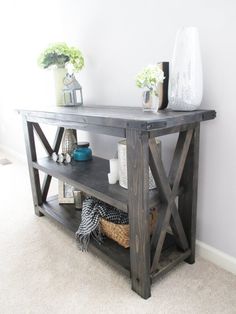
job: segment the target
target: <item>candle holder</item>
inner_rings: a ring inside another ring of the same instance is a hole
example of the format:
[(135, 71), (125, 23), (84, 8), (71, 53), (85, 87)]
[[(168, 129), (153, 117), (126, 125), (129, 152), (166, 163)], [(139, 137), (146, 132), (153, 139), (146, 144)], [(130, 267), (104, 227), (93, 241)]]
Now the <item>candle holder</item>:
[(114, 158), (109, 160), (110, 168), (110, 173), (108, 173), (108, 178), (109, 184), (115, 184), (119, 179), (119, 170), (118, 159), (117, 159)]

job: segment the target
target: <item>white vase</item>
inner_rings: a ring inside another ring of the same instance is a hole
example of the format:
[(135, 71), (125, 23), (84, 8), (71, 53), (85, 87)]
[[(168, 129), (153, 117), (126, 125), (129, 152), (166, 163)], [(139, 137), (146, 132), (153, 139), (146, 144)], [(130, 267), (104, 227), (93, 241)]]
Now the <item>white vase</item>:
[(202, 67), (200, 48), (198, 30), (194, 27), (183, 27), (177, 32), (172, 60), (170, 66), (169, 93), (168, 97), (169, 101), (168, 107), (174, 110), (183, 111), (190, 111), (195, 110), (201, 105), (203, 90)]
[(62, 106), (64, 105), (63, 92), (64, 83), (63, 82), (65, 76), (67, 72), (67, 69), (65, 68), (56, 68), (52, 70), (53, 72), (54, 83), (55, 93), (55, 97), (56, 105), (58, 106)]

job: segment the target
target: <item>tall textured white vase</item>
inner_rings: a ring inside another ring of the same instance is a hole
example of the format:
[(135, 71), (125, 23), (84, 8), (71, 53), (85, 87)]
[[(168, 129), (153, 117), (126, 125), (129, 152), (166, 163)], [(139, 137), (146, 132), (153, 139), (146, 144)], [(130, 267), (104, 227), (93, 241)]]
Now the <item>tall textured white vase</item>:
[(200, 47), (198, 31), (196, 27), (183, 27), (177, 32), (172, 60), (170, 66), (169, 92), (168, 94), (169, 102), (168, 107), (177, 111), (189, 111), (196, 110), (200, 105), (202, 100), (203, 88), (202, 67)]
[(53, 69), (54, 86), (55, 90), (55, 97), (56, 105), (59, 106), (63, 106), (64, 102), (63, 97), (64, 78), (67, 72), (67, 69), (63, 67), (63, 68), (58, 67), (58, 68)]

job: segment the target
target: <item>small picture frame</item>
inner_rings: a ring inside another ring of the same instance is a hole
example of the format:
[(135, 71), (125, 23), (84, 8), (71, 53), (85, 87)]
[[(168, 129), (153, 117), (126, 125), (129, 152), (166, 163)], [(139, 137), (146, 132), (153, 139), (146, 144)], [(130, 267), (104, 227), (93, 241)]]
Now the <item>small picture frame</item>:
[(58, 196), (59, 204), (74, 204), (74, 187), (66, 183), (67, 182), (58, 181)]

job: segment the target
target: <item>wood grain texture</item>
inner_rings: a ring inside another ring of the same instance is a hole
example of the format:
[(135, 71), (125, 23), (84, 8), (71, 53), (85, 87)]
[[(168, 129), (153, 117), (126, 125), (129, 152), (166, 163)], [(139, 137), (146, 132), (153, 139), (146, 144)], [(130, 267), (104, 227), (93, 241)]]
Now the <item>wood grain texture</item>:
[[(81, 212), (75, 209), (74, 205), (65, 204), (59, 205), (57, 196), (53, 196), (48, 198), (48, 202), (43, 203), (40, 207), (40, 210), (47, 216), (57, 221), (68, 229), (74, 233), (77, 231), (81, 221)], [(98, 244), (96, 241), (91, 238), (89, 247), (89, 251), (94, 252), (98, 255), (104, 255), (103, 258), (106, 256), (109, 258), (109, 262), (113, 260), (114, 266), (122, 267), (128, 276), (130, 273), (129, 250), (124, 248), (117, 244), (112, 240), (108, 239), (104, 239), (103, 245)]]
[(36, 134), (37, 134), (42, 144), (49, 156), (53, 153), (53, 150), (42, 130), (39, 124), (37, 123), (32, 123), (35, 130), (36, 130)]
[(195, 253), (196, 231), (196, 226), (197, 204), (198, 176), (199, 156), (199, 142), (200, 128), (200, 124), (195, 128), (184, 169), (181, 181), (181, 185), (183, 186), (184, 192), (179, 198), (179, 213), (190, 245), (191, 253), (190, 257), (186, 261), (191, 264), (195, 262)]
[(161, 128), (154, 130), (150, 131), (150, 138), (157, 137), (158, 137), (175, 133), (177, 133), (185, 131), (192, 129), (193, 129), (199, 124), (196, 122), (192, 123), (182, 124), (176, 126)]
[[(53, 152), (54, 152), (58, 153), (62, 139), (64, 131), (64, 128), (60, 127), (61, 128), (57, 128), (57, 129), (53, 145)], [(44, 178), (43, 184), (42, 187), (42, 200), (45, 201), (46, 201), (51, 182), (52, 176), (46, 174)]]
[(29, 176), (30, 174), (31, 187), (34, 205), (35, 213), (38, 216), (42, 216), (42, 214), (38, 209), (38, 205), (42, 205), (42, 194), (41, 190), (39, 174), (38, 170), (33, 167), (33, 162), (36, 162), (37, 158), (35, 143), (33, 126), (31, 122), (28, 122), (23, 116), (23, 126), (25, 142), (27, 158), (28, 162)]
[(181, 247), (184, 251), (188, 248), (188, 244), (182, 223), (176, 206), (175, 201), (179, 187), (180, 180), (182, 175), (187, 155), (192, 137), (193, 130), (191, 128), (190, 130), (180, 133), (176, 147), (170, 171), (169, 177), (172, 182), (172, 190), (171, 188), (162, 163), (160, 148), (156, 143), (155, 139), (149, 139), (150, 157), (150, 166), (156, 183), (160, 190), (160, 196), (163, 204), (160, 209), (160, 217), (151, 241), (151, 246), (156, 248), (152, 261), (151, 271), (153, 272), (158, 266), (160, 258), (162, 246), (163, 245), (169, 223), (171, 223), (172, 229)]
[(167, 128), (179, 125), (203, 121), (211, 119), (214, 119), (216, 114), (214, 110), (199, 110), (188, 112), (178, 112), (167, 109), (155, 113), (151, 112), (143, 112), (142, 108), (130, 107), (91, 106), (83, 106), (81, 107), (71, 108), (61, 107), (54, 107), (36, 110), (19, 110), (22, 114), (26, 116), (28, 121), (48, 123), (69, 128), (76, 128), (80, 129), (84, 127), (88, 131), (93, 131), (96, 127), (100, 128), (99, 134), (110, 129), (111, 135), (120, 136), (119, 129), (140, 129), (145, 131), (149, 131), (161, 128)]
[[(97, 253), (101, 254), (131, 273), (132, 289), (145, 299), (150, 297), (150, 291), (151, 279), (156, 278), (167, 272), (183, 259), (192, 264), (195, 259), (196, 218), (197, 198), (199, 135), (200, 122), (216, 118), (215, 110), (198, 110), (190, 112), (177, 112), (166, 109), (156, 113), (148, 112), (143, 112), (141, 108), (125, 107), (84, 106), (73, 108), (59, 107), (35, 110), (20, 110), (23, 120), (26, 148), (35, 212), (39, 216), (44, 214), (59, 222), (72, 231), (76, 231), (80, 221), (78, 213), (74, 208), (67, 205), (59, 206), (57, 198), (52, 201), (47, 198), (48, 191), (52, 176), (70, 184), (78, 189), (118, 208), (129, 213), (130, 225), (130, 250), (125, 250), (110, 240), (103, 246), (96, 243), (90, 247)], [(48, 153), (59, 150), (64, 128), (78, 129), (98, 133), (127, 138), (128, 191), (117, 185), (109, 185), (107, 177), (109, 170), (109, 161), (94, 156), (93, 161), (80, 163), (72, 161), (69, 165), (55, 163), (50, 157), (37, 160), (33, 128), (33, 124)], [(173, 133), (180, 132), (169, 176), (166, 175), (161, 158), (161, 152), (155, 141), (154, 137)], [(47, 123), (59, 127), (52, 149), (38, 123)], [(150, 242), (149, 219), (149, 207), (155, 207), (158, 203), (159, 213), (156, 227)], [(149, 162), (158, 189), (149, 191), (148, 177), (149, 173)], [(175, 241), (166, 250), (165, 246), (169, 237), (168, 231), (169, 223), (171, 223)], [(40, 186), (39, 169), (46, 174), (42, 193)], [(179, 201), (179, 212), (174, 200), (181, 190)]]
[(54, 141), (53, 146), (53, 151), (57, 153), (59, 152), (60, 147), (62, 139), (64, 132), (64, 128), (62, 127), (58, 127), (56, 132)]
[(129, 129), (127, 132), (127, 157), (128, 179), (128, 200), (129, 212), (130, 234), (130, 255), (131, 273), (132, 289), (144, 298), (146, 299), (150, 297), (151, 293), (150, 270), (150, 242), (149, 219), (149, 160), (148, 137), (148, 133), (138, 132), (134, 129)]
[[(174, 202), (178, 192), (180, 182), (182, 175), (188, 152), (193, 133), (193, 129), (188, 129), (190, 130), (180, 132), (179, 135), (174, 154), (169, 173), (168, 180), (170, 185), (172, 189), (170, 197), (172, 196)], [(170, 223), (172, 230), (178, 240), (179, 245), (184, 249), (188, 248), (188, 243), (180, 217), (177, 211), (176, 204), (174, 203), (174, 209), (173, 207)]]
[(42, 185), (42, 200), (43, 202), (46, 201), (47, 197), (51, 182), (52, 176), (51, 176), (47, 174), (45, 174), (44, 179)]
[[(60, 205), (58, 202), (58, 196), (56, 195), (54, 196), (50, 196), (46, 202), (39, 206), (39, 210), (46, 216), (54, 220), (63, 225), (63, 226), (74, 234), (76, 232), (81, 221), (81, 211), (76, 210), (73, 204), (66, 204)], [(105, 237), (102, 246), (92, 239), (91, 240), (89, 248), (89, 252), (95, 253), (95, 254), (104, 259), (111, 265), (116, 267), (130, 277), (130, 250), (122, 247), (112, 240)], [(175, 242), (173, 236), (168, 235), (165, 242), (163, 246), (163, 256), (161, 260), (160, 267), (159, 271), (161, 272), (162, 268), (166, 268), (168, 264), (173, 262), (174, 257), (179, 256), (176, 252)], [(170, 259), (169, 254), (172, 254)], [(165, 253), (167, 250), (168, 254)]]
[[(109, 185), (107, 175), (109, 171), (109, 161), (99, 157), (93, 156), (93, 160), (84, 162), (73, 161), (68, 165), (56, 163), (48, 157), (39, 159), (38, 161), (33, 163), (33, 167), (48, 174), (49, 175), (54, 177), (75, 187), (84, 192), (100, 199), (107, 203), (116, 207), (126, 212), (128, 211), (128, 190), (121, 187), (118, 183), (113, 185)], [(149, 199), (150, 207), (155, 207), (159, 202), (159, 195), (157, 189), (149, 190)]]
[(190, 256), (191, 252), (191, 251), (189, 248), (188, 250), (184, 252), (180, 251), (175, 247), (171, 247), (163, 252), (161, 256), (160, 262), (158, 268), (155, 272), (151, 274), (152, 281), (153, 281), (160, 278), (160, 277), (164, 275), (172, 269), (178, 264), (183, 261)]

